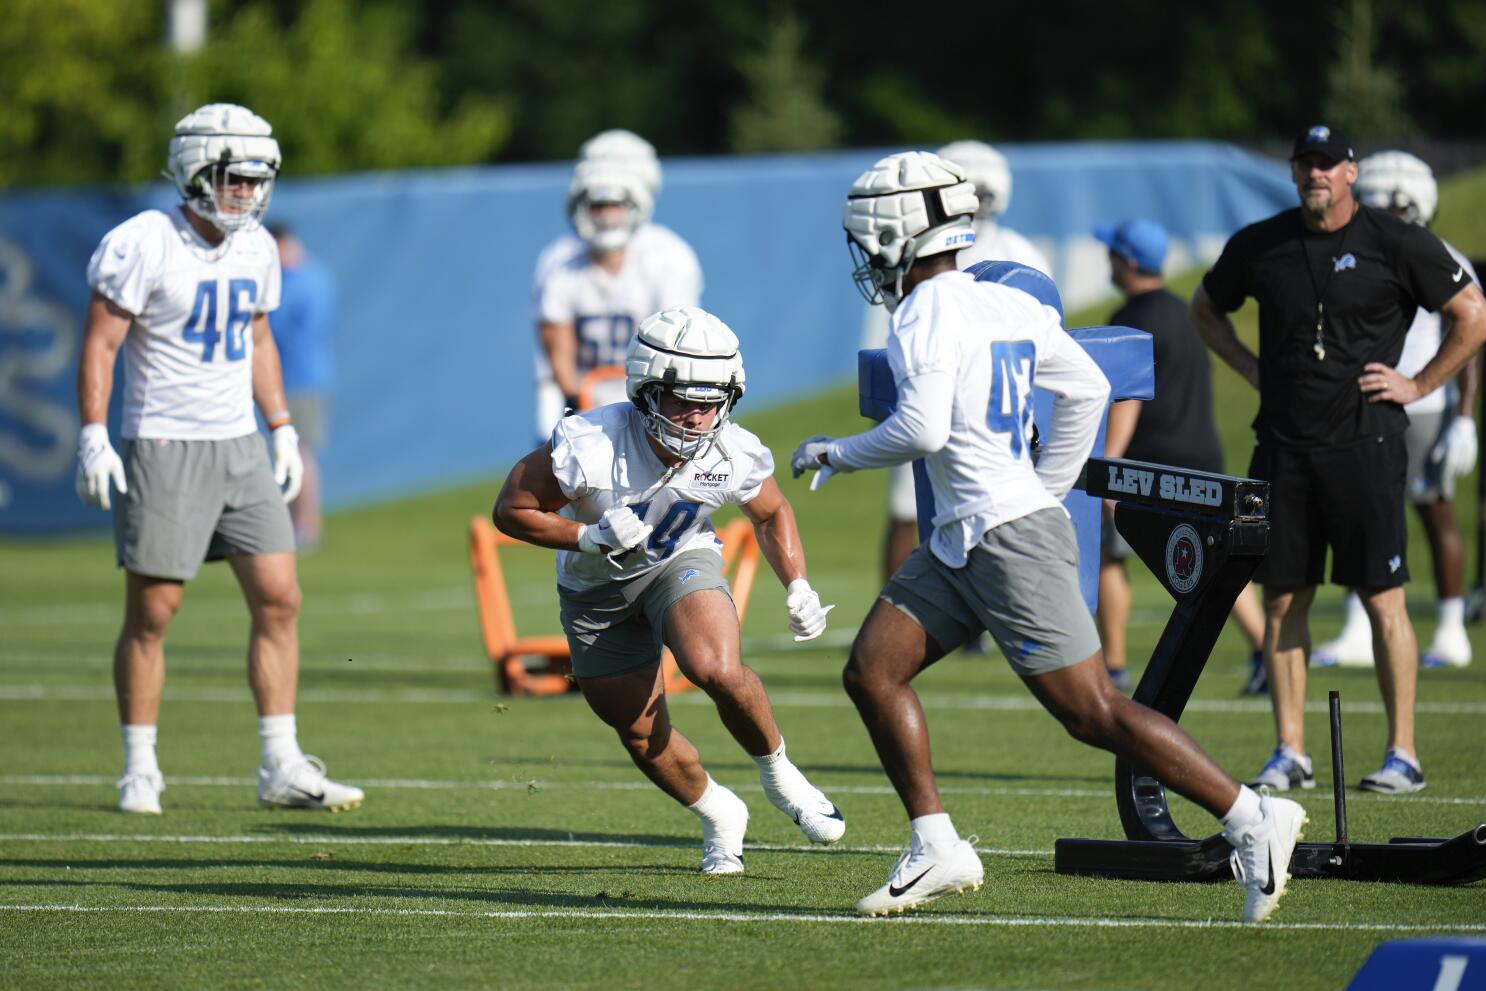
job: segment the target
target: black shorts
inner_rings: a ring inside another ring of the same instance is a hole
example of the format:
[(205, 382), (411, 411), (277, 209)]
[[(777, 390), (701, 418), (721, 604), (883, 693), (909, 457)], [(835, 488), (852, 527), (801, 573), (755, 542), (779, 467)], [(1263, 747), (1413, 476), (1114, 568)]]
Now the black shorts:
[(1271, 483), (1269, 550), (1255, 577), (1260, 583), (1281, 589), (1322, 584), (1327, 545), (1333, 552), (1331, 582), (1348, 587), (1379, 588), (1397, 587), (1407, 581), (1407, 528), (1404, 497), (1408, 464), (1404, 436), (1400, 434), (1348, 446), (1306, 449), (1269, 445), (1256, 446), (1249, 475)]

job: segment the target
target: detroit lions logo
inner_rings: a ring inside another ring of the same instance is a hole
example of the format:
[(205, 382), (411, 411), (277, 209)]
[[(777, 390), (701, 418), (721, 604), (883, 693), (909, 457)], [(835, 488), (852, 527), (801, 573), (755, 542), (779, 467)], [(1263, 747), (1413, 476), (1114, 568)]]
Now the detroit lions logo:
[(696, 569), (687, 569), (683, 574), (679, 580), (681, 584), (685, 584), (700, 574)]
[(1347, 269), (1356, 269), (1357, 265), (1355, 257), (1352, 253), (1348, 252), (1337, 258), (1333, 257), (1334, 272), (1340, 272)]
[(1309, 142), (1323, 143), (1329, 141), (1331, 134), (1330, 128), (1324, 125), (1317, 125), (1308, 130), (1306, 140)]
[(1185, 523), (1176, 527), (1169, 536), (1165, 552), (1165, 563), (1168, 582), (1177, 594), (1184, 594), (1193, 590), (1201, 579), (1203, 567), (1203, 549), (1201, 540), (1195, 528)]

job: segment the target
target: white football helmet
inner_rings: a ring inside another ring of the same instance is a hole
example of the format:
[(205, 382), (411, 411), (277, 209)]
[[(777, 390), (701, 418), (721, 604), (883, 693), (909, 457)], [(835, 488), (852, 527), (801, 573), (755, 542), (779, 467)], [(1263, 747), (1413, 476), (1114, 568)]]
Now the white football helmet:
[(974, 140), (963, 140), (948, 144), (939, 150), (938, 155), (960, 166), (975, 187), (980, 203), (978, 219), (995, 220), (1009, 208), (1012, 192), (1012, 175), (1005, 157), (990, 145)]
[[(623, 248), (638, 229), (648, 221), (653, 211), (653, 198), (647, 185), (639, 174), (625, 167), (606, 161), (582, 161), (575, 167), (567, 202), (568, 215), (577, 234), (596, 251), (609, 252)], [(625, 209), (614, 216), (596, 215), (595, 208), (617, 203)]]
[[(653, 314), (642, 321), (628, 347), (625, 365), (628, 397), (645, 415), (646, 432), (670, 452), (687, 459), (699, 457), (711, 447), (727, 424), (733, 407), (745, 392), (745, 376), (738, 338), (722, 320), (699, 307), (677, 307)], [(672, 422), (660, 413), (660, 398), (667, 392), (691, 402), (718, 403), (718, 412), (710, 428), (688, 428)]]
[(973, 219), (979, 203), (974, 188), (959, 166), (932, 153), (912, 151), (883, 158), (854, 182), (843, 211), (849, 249), (856, 264), (852, 278), (869, 303), (882, 303), (892, 312), (901, 300), (903, 276), (917, 259), (945, 252), (957, 251), (974, 243)]
[[(232, 104), (209, 104), (199, 108), (177, 122), (169, 147), (167, 176), (173, 181), (186, 203), (187, 207), (225, 233), (257, 227), (267, 209), (281, 162), (280, 150), (269, 123), (245, 107)], [(246, 195), (232, 192), (232, 187), (246, 185), (252, 190)]]
[(654, 147), (648, 141), (631, 131), (620, 129), (612, 129), (598, 133), (583, 143), (579, 150), (579, 160), (585, 162), (600, 161), (625, 167), (635, 172), (646, 184), (650, 191), (652, 199), (658, 198), (662, 185), (661, 167)]
[(1358, 163), (1358, 177), (1354, 185), (1354, 194), (1359, 201), (1367, 205), (1395, 211), (1408, 222), (1427, 226), (1434, 218), (1438, 203), (1438, 188), (1430, 166), (1415, 156), (1402, 151), (1384, 151), (1367, 156)]

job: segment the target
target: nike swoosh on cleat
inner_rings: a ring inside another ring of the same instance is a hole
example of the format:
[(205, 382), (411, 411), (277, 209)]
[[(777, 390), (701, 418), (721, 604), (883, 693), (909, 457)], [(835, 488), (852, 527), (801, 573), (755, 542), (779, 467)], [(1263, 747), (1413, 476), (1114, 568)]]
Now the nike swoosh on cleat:
[(323, 802), (325, 795), (323, 791), (317, 794), (294, 786), (289, 786), (291, 791), (295, 792), (315, 802)]
[(1269, 861), (1269, 876), (1267, 884), (1260, 889), (1260, 893), (1265, 896), (1270, 896), (1275, 893), (1276, 883), (1276, 877), (1273, 863), (1272, 850), (1268, 851)]
[[(832, 813), (826, 814), (822, 814), (824, 818), (833, 819), (844, 822), (844, 816), (840, 813), (838, 808), (832, 804)], [(793, 820), (796, 825), (801, 825), (801, 813), (797, 812)]]
[(896, 898), (901, 896), (911, 889), (929, 873), (933, 870), (933, 866), (929, 867), (917, 877), (900, 887), (894, 886), (890, 884), (888, 890), (890, 897)]

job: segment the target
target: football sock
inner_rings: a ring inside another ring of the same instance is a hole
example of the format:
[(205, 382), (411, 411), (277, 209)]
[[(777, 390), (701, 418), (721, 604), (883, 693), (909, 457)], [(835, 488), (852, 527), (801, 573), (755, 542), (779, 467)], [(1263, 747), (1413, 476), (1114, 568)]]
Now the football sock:
[(772, 800), (776, 797), (793, 797), (810, 787), (803, 775), (792, 763), (786, 755), (785, 743), (782, 737), (779, 746), (773, 753), (762, 756), (751, 756), (759, 770), (760, 780), (765, 792)]
[(285, 761), (301, 756), (301, 751), (297, 741), (296, 717), (292, 714), (286, 715), (264, 716), (259, 718), (259, 732), (262, 750), (262, 763), (264, 767), (271, 768)]
[(910, 821), (912, 835), (922, 844), (953, 844), (960, 838), (953, 825), (950, 816), (945, 812), (917, 817)]
[(703, 822), (704, 840), (714, 842), (735, 853), (742, 849), (742, 831), (746, 829), (747, 815), (746, 804), (727, 788), (719, 784), (708, 775), (706, 788), (700, 798), (686, 808), (695, 814)]
[(1440, 599), (1437, 609), (1437, 619), (1439, 628), (1464, 628), (1464, 606), (1463, 599), (1459, 597)]
[(125, 724), (120, 726), (125, 755), (124, 774), (159, 774), (159, 769), (156, 751), (157, 725), (135, 725)]
[(1258, 824), (1263, 819), (1259, 795), (1246, 785), (1241, 785), (1238, 796), (1232, 807), (1220, 819), (1225, 835), (1231, 835)]

